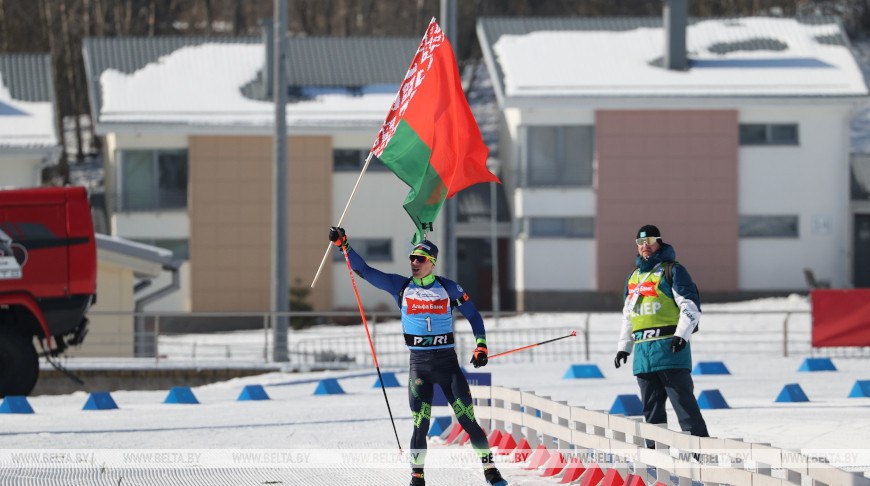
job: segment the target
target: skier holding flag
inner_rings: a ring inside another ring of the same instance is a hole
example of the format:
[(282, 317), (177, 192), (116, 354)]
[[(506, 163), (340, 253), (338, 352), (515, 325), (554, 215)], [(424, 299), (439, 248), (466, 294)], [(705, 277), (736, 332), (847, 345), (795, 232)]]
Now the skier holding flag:
[(494, 464), (485, 433), (475, 420), (469, 385), (459, 365), (454, 342), (452, 311), (457, 308), (470, 323), (477, 343), (470, 362), (475, 368), (484, 366), (488, 363), (485, 329), (482, 317), (461, 286), (451, 280), (436, 276), (434, 272), (439, 248), (425, 239), (414, 247), (409, 256), (411, 277), (385, 273), (367, 265), (363, 258), (351, 248), (344, 229), (340, 227), (330, 227), (329, 240), (340, 250), (345, 249), (354, 272), (374, 286), (391, 294), (401, 308), (403, 332), (406, 344), (411, 351), (409, 377), (409, 399), (414, 425), (411, 441), (412, 475), (411, 486), (425, 486), (424, 467), (431, 413), (431, 406), (435, 383), (441, 387), (460, 424), (469, 435), (471, 444), (480, 457), (484, 467), (484, 475), (489, 485), (504, 486), (508, 485)]
[[(470, 363), (478, 368), (488, 362), (485, 332), (482, 317), (458, 284), (433, 274), (439, 249), (425, 238), (446, 199), (473, 184), (500, 181), (485, 168), (488, 151), (464, 94), (452, 46), (433, 18), (418, 48), (337, 225), (330, 228), (329, 240), (344, 253), (348, 268), (375, 286), (393, 295), (402, 312), (402, 321), (406, 344), (411, 349), (409, 395), (414, 427), (411, 444), (412, 472), (411, 486), (425, 486), (423, 474), (434, 384), (439, 384), (447, 397), (459, 422), (467, 433), (484, 466), (484, 474), (489, 485), (504, 486), (508, 485), (495, 467), (485, 434), (475, 420), (469, 386), (459, 366), (454, 347), (452, 312), (456, 307), (470, 321), (477, 344)], [(410, 187), (403, 206), (415, 225), (414, 248), (410, 255), (411, 277), (388, 274), (368, 266), (361, 256), (349, 247), (342, 222), (361, 179), (372, 158), (377, 158)], [(365, 318), (352, 274), (351, 278), (364, 325)], [(369, 337), (373, 358), (378, 370), (375, 350)]]

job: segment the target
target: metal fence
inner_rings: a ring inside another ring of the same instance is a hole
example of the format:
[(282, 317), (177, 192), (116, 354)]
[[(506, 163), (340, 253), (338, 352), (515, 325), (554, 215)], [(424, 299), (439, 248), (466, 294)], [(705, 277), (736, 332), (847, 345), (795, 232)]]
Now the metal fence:
[[(80, 356), (130, 356), (163, 360), (223, 361), (272, 363), (274, 350), (273, 322), (278, 313), (254, 313), (106, 312), (90, 312), (92, 329), (83, 346), (73, 354)], [(589, 361), (615, 353), (621, 318), (619, 313), (547, 313), (543, 314), (502, 314), (499, 320), (484, 314), (490, 351), (494, 354), (576, 332), (576, 337), (496, 358), (505, 362), (566, 361)], [(870, 348), (812, 348), (811, 343), (811, 317), (808, 311), (705, 311), (699, 331), (692, 339), (693, 348), (705, 356), (763, 353), (767, 355), (813, 354), (870, 357)], [(358, 314), (351, 312), (287, 312), (291, 325), (316, 324), (302, 329), (290, 329), (288, 333), (288, 364), (301, 369), (318, 368), (368, 368), (373, 362), (367, 338)], [(382, 366), (405, 367), (409, 361), (397, 312), (372, 312), (366, 316), (379, 362)], [(474, 342), (470, 327), (461, 318), (456, 325), (456, 347), (461, 357), (472, 352)]]

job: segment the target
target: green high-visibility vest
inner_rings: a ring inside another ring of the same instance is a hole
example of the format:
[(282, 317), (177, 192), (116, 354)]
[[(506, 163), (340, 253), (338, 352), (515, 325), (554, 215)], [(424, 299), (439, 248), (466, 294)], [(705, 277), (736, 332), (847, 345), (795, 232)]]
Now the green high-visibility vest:
[(659, 284), (663, 278), (664, 266), (658, 266), (650, 276), (648, 271), (642, 273), (637, 268), (628, 281), (629, 298), (640, 284), (640, 293), (631, 311), (630, 319), (632, 324), (633, 339), (635, 343), (667, 337), (674, 335), (680, 315), (680, 310), (672, 296), (664, 293), (659, 289)]

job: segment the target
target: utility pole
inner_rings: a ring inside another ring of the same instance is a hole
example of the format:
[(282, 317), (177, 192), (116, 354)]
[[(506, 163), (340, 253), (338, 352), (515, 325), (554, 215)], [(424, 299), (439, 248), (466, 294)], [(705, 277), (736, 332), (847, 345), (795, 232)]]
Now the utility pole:
[(274, 54), (273, 87), (275, 111), (273, 149), (273, 183), (272, 240), (273, 244), (272, 295), (271, 309), (273, 318), (274, 333), (273, 361), (284, 362), (288, 361), (288, 316), (275, 314), (288, 312), (289, 305), (289, 297), (288, 274), (289, 270), (288, 253), (288, 196), (287, 192), (288, 172), (288, 160), (286, 113), (287, 92), (286, 73), (286, 57), (287, 5), (286, 0), (274, 0), (274, 25), (273, 34)]
[[(456, 227), (458, 211), (457, 202), (455, 198), (445, 200), (445, 240), (444, 245), (446, 248), (444, 273), (447, 277), (455, 280), (459, 280), (457, 259), (458, 247), (457, 249), (458, 241), (456, 233)], [(456, 34), (457, 29), (456, 24), (456, 0), (441, 0), (440, 6), (441, 20), (441, 26), (442, 30), (454, 49), (454, 56), (458, 51), (457, 45), (458, 37)]]

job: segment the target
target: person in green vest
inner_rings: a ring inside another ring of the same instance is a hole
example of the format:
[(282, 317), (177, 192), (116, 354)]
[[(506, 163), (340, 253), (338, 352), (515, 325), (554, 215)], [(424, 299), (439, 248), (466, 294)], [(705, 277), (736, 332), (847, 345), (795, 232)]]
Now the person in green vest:
[[(665, 401), (669, 399), (676, 413), (681, 429), (695, 436), (705, 437), (710, 436), (694, 394), (694, 386), (690, 371), (692, 366), (690, 336), (697, 331), (701, 311), (698, 289), (685, 267), (675, 261), (675, 249), (662, 241), (660, 230), (654, 225), (644, 225), (638, 230), (635, 241), (637, 246), (636, 268), (628, 277), (624, 290), (623, 320), (614, 365), (618, 369), (634, 351), (633, 368), (642, 396), (644, 418), (647, 423), (667, 424)], [(647, 446), (652, 448), (653, 444), (647, 440)]]

